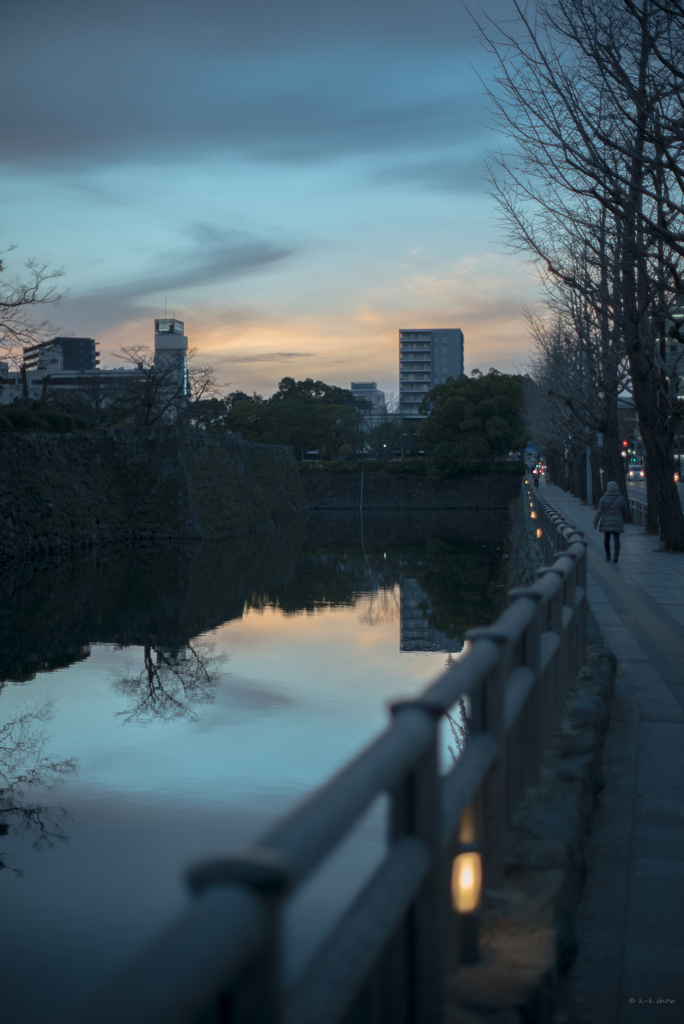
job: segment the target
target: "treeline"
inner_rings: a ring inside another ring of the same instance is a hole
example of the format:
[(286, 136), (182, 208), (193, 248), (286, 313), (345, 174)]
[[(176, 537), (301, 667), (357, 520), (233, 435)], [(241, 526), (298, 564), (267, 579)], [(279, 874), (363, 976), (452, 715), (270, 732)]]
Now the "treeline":
[(42, 400), (0, 406), (0, 428), (22, 430), (68, 430), (114, 426), (141, 426), (170, 422), (201, 429), (226, 430), (241, 434), (246, 441), (292, 446), (298, 459), (314, 458), (318, 461), (342, 466), (362, 459), (371, 467), (393, 466), (438, 479), (464, 471), (483, 471), (495, 464), (503, 466), (519, 451), (527, 437), (522, 412), (524, 380), (520, 375), (506, 375), (492, 368), (484, 375), (477, 370), (437, 386), (425, 396), (421, 409), (425, 419), (407, 423), (395, 412), (376, 414), (366, 421), (354, 405), (351, 391), (315, 380), (284, 377), (271, 397), (237, 391), (221, 397), (212, 393), (213, 370), (201, 367), (202, 388), (180, 393), (171, 375), (166, 385), (166, 370), (155, 368), (151, 357), (147, 366), (141, 362), (139, 373), (110, 385), (98, 375), (78, 388), (45, 388)]
[(673, 448), (684, 414), (679, 392), (683, 363), (684, 285), (684, 0), (538, 0), (534, 8), (517, 5), (513, 19), (479, 23), (481, 37), (497, 66), (488, 92), (497, 126), (507, 140), (488, 162), (489, 187), (505, 217), (510, 245), (536, 265), (543, 284), (542, 311), (529, 317), (535, 352), (526, 399), (526, 418), (533, 438), (560, 472), (572, 464), (576, 476), (588, 444), (595, 478), (600, 468), (625, 491), (618, 418), (619, 401), (633, 401), (646, 454), (649, 527), (655, 531), (658, 520), (667, 547), (684, 551), (684, 517), (674, 481)]
[(241, 434), (245, 440), (269, 444), (288, 445), (294, 447), (297, 458), (301, 458), (308, 452), (316, 451), (321, 458), (335, 459), (351, 454), (364, 446), (361, 413), (353, 407), (351, 391), (310, 379), (298, 381), (291, 377), (286, 377), (281, 380), (275, 393), (269, 398), (237, 391), (222, 398), (211, 398), (201, 403), (192, 413), (193, 422), (200, 427), (229, 430)]

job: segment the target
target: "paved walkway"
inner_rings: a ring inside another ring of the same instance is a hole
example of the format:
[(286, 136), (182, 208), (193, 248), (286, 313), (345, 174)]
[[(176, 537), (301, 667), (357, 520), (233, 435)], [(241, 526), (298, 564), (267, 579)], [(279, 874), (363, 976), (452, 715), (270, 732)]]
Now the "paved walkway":
[(592, 531), (593, 510), (555, 487), (541, 485), (540, 492), (574, 525), (583, 530), (589, 543), (588, 600), (604, 636), (618, 660), (618, 674), (605, 751), (605, 787), (600, 796), (594, 826), (592, 860), (580, 914), (580, 949), (565, 989), (557, 1024), (627, 1024), (656, 1021), (684, 1023), (684, 555), (659, 553), (657, 538), (645, 535), (635, 526), (626, 526), (619, 563), (606, 563), (601, 534)]

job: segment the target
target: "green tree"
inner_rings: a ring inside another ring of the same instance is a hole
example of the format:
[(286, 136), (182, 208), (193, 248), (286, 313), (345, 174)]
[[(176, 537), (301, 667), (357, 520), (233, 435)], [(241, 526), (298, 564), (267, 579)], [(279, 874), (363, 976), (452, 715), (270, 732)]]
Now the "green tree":
[(526, 441), (526, 431), (522, 416), (523, 377), (519, 375), (508, 375), (491, 368), (486, 375), (475, 369), (470, 378), (462, 375), (437, 386), (427, 394), (421, 406), (421, 412), (429, 414), (419, 427), (419, 438), (428, 457), (428, 476), (439, 479), (462, 470), (471, 469), (503, 457), (510, 451), (519, 449)]
[(351, 397), (351, 392), (311, 379), (300, 381), (287, 377), (282, 379), (275, 394), (267, 400), (258, 395), (248, 396), (241, 392), (233, 393), (222, 400), (224, 412), (215, 407), (211, 409), (212, 424), (241, 434), (246, 440), (279, 445), (292, 445), (298, 457), (304, 452), (316, 449), (322, 457), (336, 458), (343, 446), (358, 447), (361, 416), (355, 409), (345, 404)]

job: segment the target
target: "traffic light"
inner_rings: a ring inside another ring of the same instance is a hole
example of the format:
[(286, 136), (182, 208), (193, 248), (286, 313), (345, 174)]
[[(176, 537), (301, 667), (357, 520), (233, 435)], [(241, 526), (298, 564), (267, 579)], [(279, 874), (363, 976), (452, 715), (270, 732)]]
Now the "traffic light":
[(622, 445), (624, 448), (628, 447), (629, 442), (627, 441), (629, 440), (624, 440), (622, 441)]

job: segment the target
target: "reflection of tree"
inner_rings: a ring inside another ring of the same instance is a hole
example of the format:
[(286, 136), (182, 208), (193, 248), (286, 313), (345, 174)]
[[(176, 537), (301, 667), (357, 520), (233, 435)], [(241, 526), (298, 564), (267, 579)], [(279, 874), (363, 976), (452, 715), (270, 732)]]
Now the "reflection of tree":
[(198, 720), (193, 707), (212, 702), (219, 676), (217, 669), (225, 662), (225, 657), (212, 655), (213, 646), (205, 642), (197, 641), (176, 649), (152, 645), (144, 645), (144, 668), (136, 675), (124, 675), (117, 678), (114, 685), (116, 690), (133, 701), (127, 710), (116, 713), (125, 717), (126, 722), (144, 722), (159, 719), (166, 721), (183, 718)]
[[(447, 713), (445, 717), (454, 742), (453, 746), (449, 744), (448, 748), (454, 763), (455, 764), (464, 751), (468, 736), (468, 723), (465, 705), (463, 698), (459, 698), (455, 706), (456, 708), (455, 715)], [(450, 654), (447, 660), (447, 667), (453, 662)]]
[(285, 615), (313, 611), (323, 607), (354, 606), (360, 597), (376, 590), (393, 587), (397, 581), (397, 575), (383, 556), (383, 551), (364, 551), (360, 548), (327, 546), (323, 548), (302, 549), (293, 577), (282, 584), (251, 596), (247, 602), (247, 607), (258, 609), (273, 607), (281, 609)]
[(365, 625), (373, 626), (382, 623), (393, 623), (400, 620), (401, 612), (400, 590), (396, 587), (391, 588), (384, 588), (366, 595), (366, 600), (363, 610), (359, 616), (359, 622)]
[(457, 544), (438, 540), (431, 540), (426, 543), (427, 552), (422, 565), (415, 567), (415, 577), (427, 598), (426, 616), (433, 627), (450, 638), (462, 637), (470, 627), (492, 623), (505, 606), (506, 589), (503, 575), (505, 548), (500, 545)]
[[(52, 846), (55, 841), (67, 841), (60, 824), (67, 812), (63, 809), (28, 803), (26, 797), (32, 786), (51, 786), (58, 778), (75, 773), (78, 764), (74, 758), (60, 760), (45, 752), (47, 737), (41, 725), (52, 718), (53, 706), (51, 700), (45, 700), (41, 705), (23, 710), (0, 728), (0, 836), (25, 832), (34, 835), (33, 848), (37, 850)], [(0, 859), (0, 868), (7, 866)]]
[(452, 639), (463, 636), (468, 628), (493, 621), (505, 605), (505, 588), (503, 573), (505, 549), (503, 545), (486, 545), (437, 539), (431, 539), (422, 543), (361, 549), (350, 546), (303, 548), (293, 577), (279, 586), (269, 588), (247, 599), (246, 606), (253, 608), (276, 607), (288, 615), (333, 606), (355, 606), (361, 600), (366, 604), (370, 596), (371, 606), (363, 608), (362, 621), (370, 624), (389, 620), (395, 584), (414, 578), (425, 596), (425, 616), (434, 629)]

